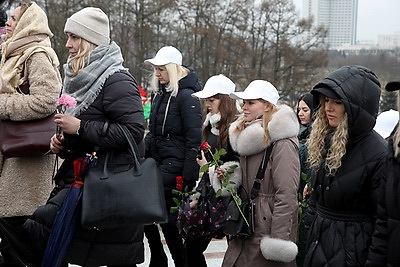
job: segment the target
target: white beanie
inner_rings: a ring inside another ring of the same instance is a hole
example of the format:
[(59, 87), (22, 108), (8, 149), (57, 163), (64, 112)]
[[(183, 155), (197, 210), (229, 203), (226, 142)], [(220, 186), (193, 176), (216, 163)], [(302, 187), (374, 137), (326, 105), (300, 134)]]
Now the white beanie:
[(78, 36), (96, 45), (100, 45), (104, 44), (109, 45), (110, 43), (110, 37), (109, 20), (107, 16), (101, 9), (93, 7), (87, 7), (77, 12), (67, 19), (64, 30), (65, 33), (68, 32)]

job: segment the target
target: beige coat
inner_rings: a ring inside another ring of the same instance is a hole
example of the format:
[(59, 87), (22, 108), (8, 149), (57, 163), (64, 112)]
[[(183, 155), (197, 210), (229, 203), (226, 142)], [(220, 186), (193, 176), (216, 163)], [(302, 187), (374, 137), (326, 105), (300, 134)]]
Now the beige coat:
[[(296, 243), (298, 207), (297, 198), (297, 191), (299, 179), (300, 167), (298, 155), (298, 144), (297, 135), (299, 128), (298, 122), (292, 109), (287, 106), (280, 106), (280, 110), (275, 114), (268, 126), (271, 142), (275, 142), (260, 189), (259, 195), (256, 199), (255, 218), (255, 232), (252, 238), (244, 239), (235, 238), (230, 242), (222, 266), (255, 266), (259, 267), (266, 266), (295, 266), (295, 257), (297, 253)], [(241, 155), (240, 164), (243, 177), (242, 183), (246, 190), (250, 192), (265, 149), (263, 145), (263, 129), (260, 123), (254, 123), (238, 133), (233, 130), (239, 122), (235, 121), (230, 128), (230, 139), (233, 149)]]
[[(46, 201), (52, 188), (52, 174), (55, 161), (55, 156), (51, 155), (39, 158), (12, 158), (6, 159), (0, 154), (0, 217), (5, 217), (29, 215), (33, 213), (39, 205), (43, 205)], [(61, 90), (61, 78), (58, 69), (53, 67), (45, 53), (41, 52), (32, 55), (27, 62), (28, 77), (31, 95), (11, 94), (0, 94), (0, 119), (10, 118), (17, 120), (24, 120), (39, 118), (49, 115), (55, 110), (57, 100)]]

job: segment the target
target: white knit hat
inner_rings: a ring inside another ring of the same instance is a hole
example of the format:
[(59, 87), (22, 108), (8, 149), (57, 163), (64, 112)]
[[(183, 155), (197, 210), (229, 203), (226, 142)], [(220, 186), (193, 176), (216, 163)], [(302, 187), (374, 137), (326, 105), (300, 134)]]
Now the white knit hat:
[(96, 45), (110, 44), (110, 37), (109, 20), (107, 16), (101, 9), (93, 7), (87, 7), (77, 12), (67, 19), (64, 30), (65, 33), (68, 32), (78, 36)]
[(230, 97), (234, 99), (262, 99), (267, 101), (271, 103), (276, 106), (279, 98), (279, 95), (277, 90), (270, 82), (263, 80), (253, 80), (247, 87), (243, 92), (238, 92), (232, 93), (231, 92)]
[(144, 62), (149, 63), (156, 66), (162, 66), (170, 63), (174, 63), (180, 65), (182, 65), (182, 55), (180, 51), (176, 48), (172, 46), (164, 46), (157, 52), (154, 58), (145, 60)]
[(205, 84), (204, 88), (200, 91), (192, 94), (192, 96), (200, 98), (208, 98), (213, 96), (217, 94), (222, 94), (229, 95), (229, 94), (234, 92), (235, 90), (235, 84), (227, 77), (221, 74), (210, 77)]

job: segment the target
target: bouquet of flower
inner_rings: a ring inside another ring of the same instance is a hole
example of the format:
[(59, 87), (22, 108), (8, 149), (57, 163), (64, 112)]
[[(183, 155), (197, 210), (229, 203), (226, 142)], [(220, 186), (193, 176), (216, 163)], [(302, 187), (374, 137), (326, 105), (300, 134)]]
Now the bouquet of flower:
[[(62, 94), (60, 98), (57, 101), (57, 109), (56, 107), (57, 113), (66, 113), (64, 112), (68, 109), (66, 108), (73, 108), (76, 106), (77, 102), (75, 98), (70, 96), (66, 94)], [(57, 125), (57, 126), (56, 132), (59, 136), (62, 132), (61, 128)]]
[[(229, 166), (223, 174), (223, 177), (221, 181), (221, 187), (225, 188), (231, 195), (247, 226), (249, 226), (249, 222), (247, 220), (240, 207), (242, 201), (237, 192), (233, 187), (228, 187), (236, 182), (231, 181), (229, 177), (239, 165), (234, 164), (234, 165)], [(201, 167), (199, 171), (203, 172), (207, 171), (209, 167), (214, 166), (219, 169), (223, 163), (220, 158), (228, 152), (224, 149), (217, 150), (214, 154), (211, 150), (211, 146), (205, 141), (200, 147), (201, 150), (211, 155), (211, 161)], [(221, 195), (222, 189), (218, 189), (216, 193), (217, 198)]]

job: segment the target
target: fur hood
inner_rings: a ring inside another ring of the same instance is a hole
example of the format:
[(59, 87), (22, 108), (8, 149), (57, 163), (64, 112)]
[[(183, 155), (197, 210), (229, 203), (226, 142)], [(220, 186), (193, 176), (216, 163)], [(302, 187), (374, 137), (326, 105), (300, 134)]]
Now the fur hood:
[(242, 122), (242, 118), (240, 118), (231, 124), (229, 131), (229, 136), (231, 145), (234, 151), (238, 152), (242, 156), (249, 156), (260, 152), (274, 142), (283, 139), (297, 136), (299, 132), (299, 123), (293, 109), (286, 105), (278, 106), (279, 110), (273, 116), (271, 120), (268, 124), (268, 130), (270, 138), (268, 146), (263, 145), (264, 129), (261, 123), (253, 123), (240, 132), (236, 131), (236, 127)]

